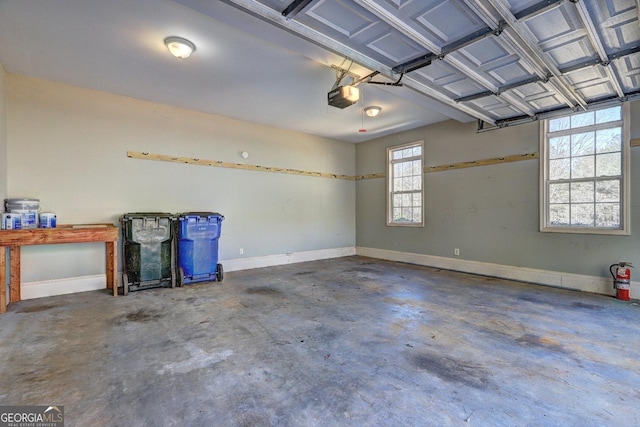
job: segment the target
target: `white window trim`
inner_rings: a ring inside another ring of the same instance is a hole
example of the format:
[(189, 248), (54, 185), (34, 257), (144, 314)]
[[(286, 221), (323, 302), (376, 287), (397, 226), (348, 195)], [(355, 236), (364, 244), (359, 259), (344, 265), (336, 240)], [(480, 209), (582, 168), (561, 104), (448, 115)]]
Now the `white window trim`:
[(540, 222), (539, 226), (541, 232), (564, 233), (610, 235), (630, 235), (630, 110), (629, 103), (622, 104), (622, 118), (623, 122), (622, 129), (622, 170), (621, 213), (622, 219), (621, 223), (622, 227), (618, 229), (574, 226), (570, 227), (566, 226), (547, 226), (548, 218), (548, 197), (547, 186), (548, 172), (547, 145), (548, 120), (542, 120), (540, 124), (540, 143), (539, 162), (540, 166), (539, 181), (539, 194)]
[[(424, 186), (424, 164), (425, 160), (424, 141), (420, 140), (405, 144), (389, 147), (386, 150), (387, 174), (386, 208), (387, 212), (386, 217), (386, 225), (393, 227), (424, 227), (425, 221), (424, 215), (425, 209)], [(393, 174), (392, 162), (390, 160), (390, 152), (414, 146), (420, 145), (421, 149), (421, 168), (422, 174), (421, 197), (421, 222), (396, 222), (392, 221), (393, 216), (392, 209), (393, 209), (391, 195), (391, 178)]]

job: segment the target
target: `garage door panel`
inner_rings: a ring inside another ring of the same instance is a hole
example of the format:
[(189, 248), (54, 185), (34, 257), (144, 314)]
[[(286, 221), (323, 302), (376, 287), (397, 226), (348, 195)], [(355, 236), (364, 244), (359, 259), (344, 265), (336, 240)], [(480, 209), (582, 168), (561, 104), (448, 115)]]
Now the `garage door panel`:
[(559, 108), (565, 105), (563, 100), (556, 93), (541, 82), (537, 82), (515, 88), (507, 92), (520, 99), (524, 103), (530, 106), (533, 111), (538, 112), (551, 109)]
[(568, 80), (572, 83), (574, 87), (580, 94), (582, 96), (589, 101), (594, 101), (600, 99), (612, 97), (616, 96), (616, 91), (609, 78), (605, 70), (602, 66), (595, 66), (575, 71), (567, 75)]
[(394, 65), (400, 63), (408, 61), (422, 55), (430, 53), (421, 49), (421, 47), (395, 30), (391, 30), (383, 34), (367, 43), (366, 46), (372, 51), (377, 53), (387, 60), (383, 63)]
[(473, 32), (481, 29), (485, 27), (484, 23), (461, 1), (457, 0), (451, 0), (447, 1), (433, 1), (426, 7), (411, 17), (412, 21), (418, 24), (422, 32), (436, 44), (441, 47), (456, 41)]
[(616, 61), (611, 65), (619, 77), (620, 77), (621, 83), (626, 92), (636, 91), (640, 86), (640, 53), (637, 53)]
[(498, 96), (490, 96), (471, 101), (468, 103), (481, 110), (489, 112), (493, 117), (500, 118), (509, 118), (523, 115), (523, 112), (514, 107), (502, 98)]
[(636, 8), (635, 0), (580, 0), (584, 2), (591, 16), (597, 24), (599, 35), (608, 53), (621, 49), (629, 47), (639, 41), (640, 35), (638, 29), (638, 12)]
[(467, 96), (475, 94), (481, 92), (486, 89), (480, 85), (472, 80), (467, 78), (464, 78), (456, 81), (442, 86), (455, 96), (455, 98)]
[[(579, 0), (575, 1), (537, 0), (313, 0), (286, 21), (296, 22), (309, 39), (318, 34), (331, 41), (332, 48), (345, 46), (346, 58), (355, 51), (365, 60), (361, 64), (379, 71), (385, 67), (388, 78), (399, 78), (398, 73), (406, 73), (404, 84), (417, 83), (416, 89), (428, 96), (436, 95), (450, 106), (482, 112), (482, 120), (490, 116), (498, 120), (526, 115), (532, 116), (552, 110), (583, 107), (594, 101), (640, 93), (640, 52), (640, 26), (638, 20), (638, 0)], [(232, 2), (257, 2), (280, 14), (294, 0), (224, 0)]]
[(592, 58), (597, 55), (575, 6), (570, 3), (563, 3), (562, 5), (535, 16), (525, 21), (527, 27), (536, 38), (537, 43), (543, 52), (547, 54), (554, 62), (558, 68), (563, 68), (577, 63), (585, 58)]
[(458, 80), (467, 78), (466, 76), (444, 61), (435, 60), (430, 66), (422, 68), (411, 73), (412, 78), (417, 76), (437, 85), (445, 85)]
[(355, 50), (361, 51), (369, 57), (390, 67), (422, 55), (426, 52), (425, 48), (398, 31), (372, 13), (351, 1), (345, 0), (316, 0), (295, 17), (296, 21), (329, 37)]
[(524, 80), (535, 76), (534, 74), (520, 57), (502, 44), (499, 38), (487, 38), (467, 46), (451, 55), (459, 58), (468, 67), (481, 73), (496, 86), (502, 86)]
[(570, 3), (563, 3), (560, 7), (553, 8), (524, 20), (525, 24), (540, 44), (547, 43), (551, 43), (556, 39), (560, 37), (574, 32), (582, 28), (582, 23), (578, 14), (574, 6)]

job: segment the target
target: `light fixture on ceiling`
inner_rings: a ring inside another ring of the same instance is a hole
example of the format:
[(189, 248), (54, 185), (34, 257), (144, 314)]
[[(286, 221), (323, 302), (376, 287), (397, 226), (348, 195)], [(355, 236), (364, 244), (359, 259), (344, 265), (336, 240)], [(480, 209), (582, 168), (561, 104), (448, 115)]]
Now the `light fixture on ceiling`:
[(381, 107), (377, 106), (371, 106), (364, 108), (364, 110), (365, 114), (369, 117), (376, 117), (381, 111)]
[(182, 59), (188, 58), (197, 47), (190, 41), (184, 38), (175, 36), (165, 38), (164, 42), (171, 54), (176, 57)]

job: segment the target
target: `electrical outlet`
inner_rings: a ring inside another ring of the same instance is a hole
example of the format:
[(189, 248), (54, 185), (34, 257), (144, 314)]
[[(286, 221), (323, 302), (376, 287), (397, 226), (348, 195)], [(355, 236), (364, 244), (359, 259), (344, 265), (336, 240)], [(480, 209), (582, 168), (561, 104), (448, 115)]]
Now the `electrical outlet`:
[(239, 249), (239, 253), (241, 256), (244, 252), (244, 249), (242, 248)]
[(459, 256), (460, 255), (460, 251), (459, 248), (455, 248), (454, 250), (454, 254), (455, 256)]

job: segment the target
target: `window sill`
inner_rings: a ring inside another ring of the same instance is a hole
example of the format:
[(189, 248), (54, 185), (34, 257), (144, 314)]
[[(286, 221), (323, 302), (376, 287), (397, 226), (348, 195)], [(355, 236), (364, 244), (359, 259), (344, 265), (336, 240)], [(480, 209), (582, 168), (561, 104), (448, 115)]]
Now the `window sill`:
[(424, 227), (424, 223), (406, 223), (393, 222), (385, 224), (390, 227), (421, 227), (423, 228)]
[(621, 229), (594, 228), (592, 227), (565, 227), (559, 226), (557, 227), (544, 227), (540, 229), (540, 232), (553, 233), (581, 234), (600, 235), (616, 235), (627, 236), (631, 234), (629, 230)]

